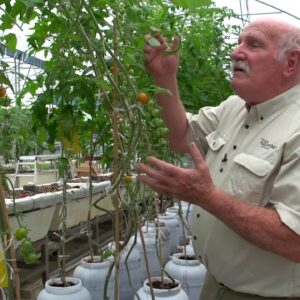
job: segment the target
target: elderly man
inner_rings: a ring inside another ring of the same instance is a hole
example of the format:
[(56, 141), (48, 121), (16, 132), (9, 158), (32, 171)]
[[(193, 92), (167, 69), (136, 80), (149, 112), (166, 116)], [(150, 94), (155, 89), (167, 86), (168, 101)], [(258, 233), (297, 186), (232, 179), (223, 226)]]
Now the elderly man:
[(191, 230), (196, 254), (206, 266), (208, 271), (201, 299), (205, 300), (280, 299), (300, 299), (300, 39), (300, 29), (284, 21), (264, 18), (251, 23), (241, 32), (237, 46), (231, 54), (232, 62), (232, 87), (237, 95), (230, 97), (217, 107), (206, 107), (201, 109), (197, 115), (191, 115), (186, 113), (180, 99), (176, 78), (179, 62), (179, 53), (170, 56), (162, 55), (161, 50), (176, 49), (178, 41), (174, 40), (170, 48), (161, 35), (156, 38), (161, 42), (159, 47), (145, 46), (145, 64), (157, 85), (170, 90), (172, 93), (160, 93), (157, 97), (158, 104), (162, 107), (162, 116), (170, 132), (170, 145), (176, 152), (189, 152), (196, 166), (192, 169), (184, 169), (152, 157), (148, 157), (148, 164), (137, 164), (138, 179), (159, 193), (185, 200), (194, 204)]

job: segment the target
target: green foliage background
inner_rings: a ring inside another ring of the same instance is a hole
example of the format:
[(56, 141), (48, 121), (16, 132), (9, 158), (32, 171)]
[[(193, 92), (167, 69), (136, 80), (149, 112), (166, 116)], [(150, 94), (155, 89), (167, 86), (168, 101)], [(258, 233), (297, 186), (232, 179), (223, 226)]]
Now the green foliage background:
[[(3, 32), (2, 41), (11, 50), (15, 50), (16, 42), (15, 35), (7, 31), (17, 24), (30, 23), (34, 32), (27, 38), (30, 46), (29, 53), (33, 54), (43, 51), (46, 58), (45, 72), (34, 80), (28, 79), (27, 84), (16, 100), (17, 107), (23, 108), (22, 99), (26, 93), (30, 93), (34, 100), (31, 107), (32, 123), (28, 128), (34, 132), (31, 139), (40, 144), (47, 142), (50, 149), (54, 150), (54, 141), (65, 139), (70, 140), (70, 151), (74, 150), (74, 136), (78, 134), (78, 142), (82, 148), (82, 152), (87, 153), (91, 151), (91, 140), (93, 150), (98, 145), (105, 145), (105, 155), (108, 165), (111, 161), (113, 139), (112, 128), (113, 99), (116, 94), (120, 99), (119, 128), (122, 138), (121, 142), (124, 153), (132, 156), (154, 153), (159, 155), (158, 149), (145, 149), (146, 145), (157, 143), (157, 127), (147, 124), (149, 112), (136, 102), (136, 94), (140, 91), (147, 92), (153, 99), (157, 90), (143, 65), (143, 53), (144, 35), (149, 33), (151, 25), (157, 27), (169, 41), (175, 36), (181, 36), (180, 56), (181, 60), (178, 77), (182, 99), (187, 110), (196, 113), (200, 107), (217, 104), (232, 93), (228, 77), (229, 55), (233, 45), (228, 42), (228, 38), (240, 29), (225, 22), (235, 15), (228, 9), (217, 8), (211, 1), (190, 1), (146, 0), (142, 1), (124, 0), (113, 1), (109, 0), (70, 1), (62, 0), (17, 0), (13, 2), (2, 0), (0, 4), (4, 13), (0, 18), (0, 28)], [(133, 145), (135, 155), (129, 148), (136, 135), (141, 135), (138, 145)], [(117, 35), (117, 54), (113, 55), (116, 33)], [(111, 70), (112, 65), (119, 69), (117, 76)], [(112, 20), (116, 21), (118, 31), (114, 32)], [(147, 131), (147, 135), (140, 133), (142, 129)], [(165, 153), (167, 149), (163, 148), (161, 152)], [(11, 134), (11, 140), (16, 138)]]

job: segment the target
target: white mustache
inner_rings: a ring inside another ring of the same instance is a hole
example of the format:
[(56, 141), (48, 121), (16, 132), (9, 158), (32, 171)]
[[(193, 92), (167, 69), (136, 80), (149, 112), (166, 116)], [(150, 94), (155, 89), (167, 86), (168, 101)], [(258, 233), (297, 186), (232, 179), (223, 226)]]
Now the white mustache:
[(251, 70), (247, 63), (242, 61), (233, 61), (231, 65), (231, 70), (234, 71), (236, 69), (240, 69), (246, 73), (246, 74), (250, 74)]

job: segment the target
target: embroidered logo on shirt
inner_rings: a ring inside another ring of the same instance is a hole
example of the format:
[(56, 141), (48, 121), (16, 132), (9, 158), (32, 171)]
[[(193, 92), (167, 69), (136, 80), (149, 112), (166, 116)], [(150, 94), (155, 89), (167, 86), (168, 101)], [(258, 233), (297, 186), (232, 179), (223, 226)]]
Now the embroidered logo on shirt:
[(262, 137), (260, 143), (261, 147), (262, 147), (269, 150), (270, 149), (275, 149), (278, 147), (272, 144), (267, 140), (263, 138)]

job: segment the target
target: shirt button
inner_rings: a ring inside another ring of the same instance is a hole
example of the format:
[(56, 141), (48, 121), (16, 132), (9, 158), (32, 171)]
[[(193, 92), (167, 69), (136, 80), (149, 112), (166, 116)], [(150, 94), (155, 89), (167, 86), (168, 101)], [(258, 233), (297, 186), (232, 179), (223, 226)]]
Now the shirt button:
[(264, 118), (262, 115), (260, 118), (261, 122)]
[(195, 236), (193, 236), (193, 239), (196, 240), (198, 238)]
[(221, 174), (223, 172), (223, 168), (222, 168), (219, 170)]
[(237, 148), (237, 146), (235, 144), (233, 147), (233, 150), (236, 150)]
[(249, 125), (247, 123), (244, 127), (245, 129), (249, 129)]
[(197, 213), (196, 217), (197, 216), (198, 219), (200, 217), (200, 213)]

